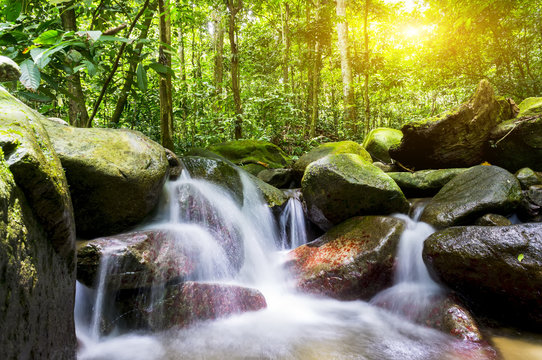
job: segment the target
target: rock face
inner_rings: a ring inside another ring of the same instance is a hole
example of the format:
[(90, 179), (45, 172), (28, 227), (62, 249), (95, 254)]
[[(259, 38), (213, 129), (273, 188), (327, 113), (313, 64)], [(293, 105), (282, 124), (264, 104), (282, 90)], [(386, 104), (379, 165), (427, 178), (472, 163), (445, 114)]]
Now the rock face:
[(80, 282), (89, 287), (97, 286), (96, 282), (99, 276), (100, 263), (106, 255), (110, 257), (105, 281), (111, 289), (133, 289), (161, 285), (176, 279), (188, 277), (196, 272), (198, 256), (192, 253), (191, 249), (175, 242), (175, 233), (164, 231), (141, 231), (96, 239), (88, 242), (78, 249), (77, 277)]
[(302, 181), (302, 192), (307, 205), (308, 213), (311, 220), (324, 230), (347, 219), (357, 215), (386, 215), (396, 212), (408, 212), (409, 204), (398, 186), (386, 173), (367, 162), (360, 155), (348, 154), (340, 154), (328, 156), (312, 163), (308, 166)]
[(72, 207), (66, 180), (59, 161), (41, 124), (42, 116), (18, 101), (0, 86), (0, 147), (0, 276), (0, 335), (0, 359), (75, 359), (76, 344), (73, 313), (75, 288), (75, 232)]
[(301, 180), (306, 169), (309, 164), (315, 161), (323, 158), (329, 155), (344, 154), (352, 154), (359, 155), (364, 161), (371, 162), (373, 161), (369, 153), (358, 143), (351, 141), (343, 141), (339, 142), (332, 142), (323, 144), (313, 149), (299, 158), (297, 162), (293, 166), (294, 175), (297, 179)]
[(147, 312), (146, 317), (151, 328), (155, 330), (165, 329), (173, 327), (185, 327), (197, 321), (211, 320), (245, 312), (256, 311), (266, 308), (267, 306), (264, 296), (257, 290), (233, 285), (229, 285), (210, 283), (187, 282), (185, 283), (168, 289), (159, 313)]
[(534, 116), (538, 115), (542, 115), (542, 97), (532, 97), (526, 99), (520, 103), (519, 108), (520, 111), (518, 115), (518, 118)]
[(16, 81), (20, 78), (21, 74), (20, 68), (14, 61), (9, 58), (4, 56), (0, 56), (0, 82)]
[(497, 99), (489, 82), (483, 80), (470, 100), (456, 109), (444, 115), (418, 122), (410, 123), (402, 127), (403, 137), (400, 146), (390, 149), (391, 157), (407, 167), (418, 170), (422, 169), (455, 168), (468, 167), (484, 162), (490, 131), (502, 121), (514, 118), (517, 113), (516, 105), (510, 100)]
[(439, 228), (472, 223), (479, 217), (487, 213), (508, 214), (516, 208), (522, 197), (520, 185), (516, 178), (504, 169), (494, 166), (476, 166), (457, 176), (444, 186), (430, 202), (422, 213), (421, 220)]
[(519, 182), (520, 182), (522, 189), (526, 190), (530, 188), (532, 186), (538, 185), (542, 185), (542, 175), (528, 168), (524, 168), (519, 170), (518, 170), (515, 175)]
[(523, 191), (524, 196), (518, 208), (517, 214), (520, 220), (526, 222), (542, 222), (542, 185), (535, 185), (537, 186), (532, 186), (527, 190)]
[(283, 188), (289, 188), (295, 184), (293, 177), (293, 171), (290, 169), (267, 169), (259, 172), (257, 177), (268, 184), (280, 189)]
[(371, 131), (364, 140), (363, 146), (369, 153), (374, 161), (379, 161), (388, 164), (392, 162), (391, 158), (389, 154), (389, 149), (400, 144), (403, 136), (402, 132), (396, 129), (384, 128), (378, 128)]
[(408, 172), (389, 172), (387, 173), (397, 184), (401, 189), (406, 197), (426, 197), (433, 196), (445, 185), (456, 176), (467, 170), (468, 169), (442, 169), (440, 170), (423, 170), (412, 173)]
[(289, 252), (291, 270), (298, 280), (298, 288), (303, 291), (311, 293), (324, 295), (346, 300), (353, 299), (368, 299), (392, 283), (396, 249), (405, 225), (401, 220), (389, 217), (368, 216), (352, 218), (333, 228), (319, 238), (307, 244), (293, 250)]
[(247, 166), (246, 170), (255, 176), (261, 171), (265, 169), (269, 169), (283, 168), (287, 166), (289, 162), (288, 156), (277, 146), (267, 141), (247, 140), (237, 140), (211, 146), (209, 150), (231, 161), (235, 164), (243, 167)]
[(534, 326), (538, 329), (542, 329), (542, 299), (539, 293), (542, 286), (542, 275), (540, 271), (542, 264), (542, 224), (525, 224), (502, 227), (454, 227), (433, 234), (425, 241), (423, 253), (424, 261), (434, 276), (464, 297), (473, 308), (497, 318), (517, 323), (523, 326)]
[(77, 232), (79, 237), (90, 238), (121, 232), (138, 223), (157, 205), (168, 170), (168, 161), (164, 150), (161, 146), (136, 131), (109, 129), (85, 129), (59, 125), (50, 121), (45, 121), (46, 129), (59, 156), (66, 173), (73, 202)]
[(495, 214), (486, 214), (476, 220), (475, 225), (482, 226), (507, 226), (512, 225), (512, 222), (507, 218), (501, 215)]
[(542, 114), (527, 116), (506, 122), (501, 124), (492, 130), (490, 136), (490, 160), (493, 164), (498, 165), (510, 171), (514, 172), (524, 167), (528, 167), (536, 171), (542, 171)]

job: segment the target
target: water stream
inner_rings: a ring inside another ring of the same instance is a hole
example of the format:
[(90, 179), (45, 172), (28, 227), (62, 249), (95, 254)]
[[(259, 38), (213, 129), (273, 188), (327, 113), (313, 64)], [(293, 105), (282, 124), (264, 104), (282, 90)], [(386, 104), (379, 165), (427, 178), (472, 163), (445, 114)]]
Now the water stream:
[[(168, 200), (156, 221), (145, 228), (174, 230), (180, 234), (179, 241), (183, 246), (192, 246), (201, 253), (203, 263), (208, 264), (193, 280), (218, 281), (256, 288), (262, 292), (267, 302), (267, 309), (210, 321), (205, 321), (183, 329), (176, 329), (155, 333), (127, 332), (121, 333), (114, 331), (106, 336), (97, 336), (90, 324), (98, 322), (101, 293), (78, 285), (76, 310), (77, 334), (82, 346), (77, 357), (82, 360), (92, 359), (139, 360), (166, 359), (321, 359), (428, 360), (465, 359), (458, 350), (462, 345), (456, 340), (438, 331), (417, 325), (400, 316), (363, 301), (341, 301), (297, 293), (291, 283), (291, 277), (281, 265), (284, 260), (285, 251), (306, 241), (306, 236), (299, 227), (304, 223), (299, 201), (291, 201), (277, 223), (257, 188), (247, 176), (242, 175), (244, 201), (240, 206), (227, 190), (203, 180), (193, 179), (186, 176), (167, 184)], [(412, 298), (406, 299), (402, 291), (389, 289), (388, 299), (402, 298), (409, 302), (421, 302), (414, 294), (441, 290), (430, 279), (421, 260), (421, 245), (432, 229), (426, 225), (401, 217), (409, 225), (401, 241), (399, 267), (396, 288), (405, 287)], [(224, 234), (242, 240), (243, 264), (239, 271), (217, 244)], [(84, 315), (93, 308), (94, 320)]]

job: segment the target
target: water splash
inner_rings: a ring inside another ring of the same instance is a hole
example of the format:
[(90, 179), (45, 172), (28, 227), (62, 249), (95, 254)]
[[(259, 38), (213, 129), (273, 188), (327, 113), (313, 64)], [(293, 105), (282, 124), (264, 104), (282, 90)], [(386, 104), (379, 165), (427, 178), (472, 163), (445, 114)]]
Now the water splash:
[(283, 250), (296, 248), (306, 243), (307, 239), (306, 221), (301, 200), (299, 198), (299, 191), (288, 191), (289, 198), (285, 207), (280, 216), (279, 224), (280, 230), (281, 246)]

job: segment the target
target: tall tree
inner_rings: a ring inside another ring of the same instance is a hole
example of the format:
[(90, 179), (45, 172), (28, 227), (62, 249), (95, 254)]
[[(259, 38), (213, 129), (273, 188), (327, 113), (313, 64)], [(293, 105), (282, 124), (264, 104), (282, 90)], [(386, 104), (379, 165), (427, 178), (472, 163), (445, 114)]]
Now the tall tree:
[(314, 51), (312, 78), (312, 106), (310, 127), (309, 134), (311, 138), (315, 137), (319, 113), (319, 105), (320, 83), (321, 78), (320, 73), (322, 65), (322, 45), (320, 37), (321, 4), (321, 0), (316, 0), (315, 5), (315, 9), (316, 13), (315, 18), (315, 22), (317, 29), (315, 32)]
[(282, 29), (283, 51), (282, 67), (283, 73), (283, 81), (284, 91), (287, 92), (289, 85), (289, 68), (290, 46), (290, 31), (289, 27), (290, 15), (290, 8), (288, 2), (284, 2), (282, 5), (281, 17), (282, 23)]
[(214, 57), (214, 82), (216, 99), (215, 102), (215, 110), (218, 112), (222, 110), (221, 100), (223, 89), (223, 78), (224, 72), (223, 59), (224, 39), (225, 29), (224, 25), (223, 18), (219, 12), (215, 11), (213, 14), (214, 34), (213, 32), (214, 40), (214, 48), (215, 52)]
[[(90, 127), (91, 125), (85, 102), (85, 96), (82, 89), (79, 72), (75, 72), (68, 75), (67, 80), (68, 93), (70, 94), (69, 101), (69, 108), (68, 112), (69, 116), (69, 123), (74, 126), (79, 127)], [(61, 19), (63, 27), (65, 31), (77, 31), (77, 23), (75, 11), (75, 1), (68, 1), (61, 9)]]
[(343, 86), (344, 104), (344, 117), (351, 132), (355, 135), (357, 132), (356, 115), (357, 113), (355, 103), (354, 93), (352, 83), (352, 70), (350, 56), (350, 46), (348, 34), (348, 24), (346, 14), (346, 7), (347, 0), (337, 0), (336, 6), (337, 22), (338, 41), (341, 59), (341, 69)]
[(235, 115), (234, 136), (236, 140), (242, 138), (242, 117), (243, 113), (242, 109), (240, 91), (239, 55), (236, 18), (237, 14), (243, 9), (243, 0), (225, 0), (229, 14), (229, 24), (228, 33), (230, 42), (231, 54), (231, 68), (232, 88), (235, 110)]
[(369, 86), (369, 72), (370, 68), (369, 49), (368, 19), (369, 14), (370, 0), (365, 0), (364, 19), (364, 61), (365, 65), (364, 84), (364, 94), (365, 116), (365, 121), (366, 129), (365, 134), (368, 134), (371, 126), (370, 121), (370, 109)]
[(161, 143), (166, 148), (174, 151), (174, 146), (172, 137), (173, 133), (173, 115), (172, 92), (172, 81), (170, 69), (171, 69), (171, 55), (170, 51), (171, 45), (171, 28), (170, 5), (169, 0), (158, 0), (159, 10), (160, 45), (159, 50), (159, 63), (168, 69), (160, 78), (160, 105)]

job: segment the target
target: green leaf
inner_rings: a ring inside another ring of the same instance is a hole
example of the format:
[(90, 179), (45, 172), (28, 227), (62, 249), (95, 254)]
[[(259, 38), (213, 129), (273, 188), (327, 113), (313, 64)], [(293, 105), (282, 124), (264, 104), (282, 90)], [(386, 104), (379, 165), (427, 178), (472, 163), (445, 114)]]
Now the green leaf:
[(173, 70), (169, 67), (164, 65), (157, 62), (152, 62), (154, 63), (149, 64), (149, 67), (156, 71), (157, 73), (161, 75), (170, 74), (174, 77), (175, 75)]
[(43, 33), (36, 38), (33, 42), (36, 44), (47, 45), (51, 45), (55, 44), (58, 40), (60, 40), (61, 36), (60, 32), (56, 30), (48, 30)]
[(75, 34), (77, 35), (94, 41), (98, 41), (102, 35), (102, 32), (100, 31), (80, 31)]
[(39, 70), (35, 63), (31, 59), (27, 59), (22, 63), (20, 65), (21, 73), (20, 80), (23, 85), (29, 90), (36, 91), (40, 84), (41, 79), (41, 75)]
[(127, 43), (133, 41), (127, 38), (119, 37), (108, 35), (101, 35), (98, 40), (99, 41), (114, 41), (125, 42)]
[(137, 67), (136, 74), (137, 72), (137, 81), (139, 89), (143, 92), (146, 92), (148, 87), (147, 76), (146, 71), (144, 67), (140, 62)]
[(524, 258), (524, 254), (519, 254), (517, 258), (520, 263)]
[(46, 56), (46, 57), (43, 56), (47, 49), (38, 48), (34, 48), (30, 50), (30, 52), (31, 56), (34, 61), (34, 62), (39, 69), (43, 69), (50, 62), (51, 58)]
[(22, 10), (23, 3), (22, 0), (17, 0), (15, 1), (10, 1), (7, 5), (5, 12), (6, 20), (10, 22), (15, 22), (19, 16)]
[(90, 77), (94, 77), (95, 76), (97, 72), (97, 68), (95, 64), (88, 60), (83, 60), (82, 62), (85, 66)]

